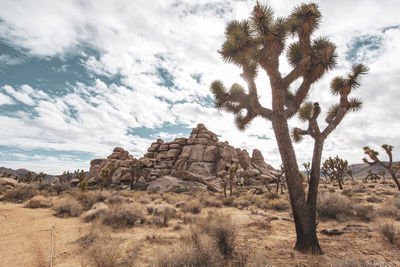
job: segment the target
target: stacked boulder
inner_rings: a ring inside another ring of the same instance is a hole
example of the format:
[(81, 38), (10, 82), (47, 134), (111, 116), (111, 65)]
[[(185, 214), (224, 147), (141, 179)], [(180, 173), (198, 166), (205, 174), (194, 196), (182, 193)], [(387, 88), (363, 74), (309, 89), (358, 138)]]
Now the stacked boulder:
[[(144, 164), (143, 179), (149, 183), (151, 189), (157, 191), (157, 188), (165, 188), (162, 190), (168, 190), (172, 186), (180, 184), (183, 179), (186, 187), (190, 181), (194, 188), (207, 188), (213, 191), (221, 191), (221, 178), (226, 175), (229, 168), (234, 164), (239, 164), (241, 167), (237, 173), (237, 179), (235, 183), (243, 184), (245, 175), (248, 182), (252, 183), (267, 182), (274, 182), (276, 170), (266, 163), (260, 151), (256, 149), (254, 150), (251, 159), (248, 152), (244, 149), (235, 148), (227, 142), (219, 142), (217, 135), (210, 131), (202, 124), (198, 124), (196, 128), (193, 129), (189, 138), (178, 138), (169, 142), (165, 142), (160, 139), (150, 145), (145, 156), (139, 160)], [(101, 179), (101, 169), (106, 168), (113, 167), (114, 171), (112, 177), (112, 183), (124, 183), (124, 181), (130, 181), (130, 175), (128, 171), (129, 164), (134, 159), (129, 153), (121, 148), (115, 148), (112, 154), (106, 159), (100, 159), (92, 160), (89, 177), (97, 180)], [(166, 183), (171, 184), (171, 186), (166, 185)]]
[(113, 172), (111, 177), (111, 181), (113, 184), (117, 184), (125, 182), (130, 182), (131, 178), (129, 172), (129, 167), (134, 158), (129, 152), (119, 147), (115, 147), (112, 154), (107, 157), (107, 159), (95, 159), (90, 162), (89, 182), (96, 182), (96, 183), (100, 182), (102, 178), (101, 173), (102, 175), (102, 170), (107, 168), (112, 170)]

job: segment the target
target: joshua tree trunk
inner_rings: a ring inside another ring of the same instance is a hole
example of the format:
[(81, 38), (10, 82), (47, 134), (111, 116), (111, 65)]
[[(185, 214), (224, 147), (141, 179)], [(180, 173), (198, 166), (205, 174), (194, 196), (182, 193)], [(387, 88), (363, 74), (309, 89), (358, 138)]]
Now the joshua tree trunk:
[(400, 184), (399, 180), (396, 176), (396, 175), (393, 171), (389, 169), (389, 173), (390, 173), (397, 186), (400, 192)]
[[(287, 181), (289, 195), (293, 213), (297, 237), (297, 241), (295, 247), (296, 250), (303, 252), (310, 252), (319, 254), (323, 254), (319, 244), (316, 233), (316, 230), (315, 215), (310, 211), (315, 210), (316, 200), (314, 205), (310, 202), (311, 209), (306, 201), (302, 183), (293, 147), (291, 142), (288, 125), (286, 119), (275, 118), (272, 122), (273, 128), (275, 132), (278, 145), (282, 160)], [(317, 193), (317, 190), (312, 191)]]
[(230, 196), (234, 195), (233, 194), (233, 180), (232, 182), (233, 178), (231, 176), (229, 179), (229, 184)]

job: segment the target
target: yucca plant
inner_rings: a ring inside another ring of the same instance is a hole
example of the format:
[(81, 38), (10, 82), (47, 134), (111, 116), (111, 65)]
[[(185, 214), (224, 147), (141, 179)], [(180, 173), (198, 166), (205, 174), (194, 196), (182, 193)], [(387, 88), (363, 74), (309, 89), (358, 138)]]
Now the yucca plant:
[[(241, 21), (234, 20), (227, 24), (225, 32), (225, 40), (219, 53), (226, 62), (235, 64), (242, 69), (241, 77), (246, 83), (246, 88), (238, 83), (233, 84), (229, 89), (220, 81), (214, 81), (211, 85), (211, 92), (215, 95), (215, 107), (235, 114), (235, 123), (239, 130), (244, 130), (254, 118), (258, 116), (271, 121), (284, 167), (296, 229), (297, 239), (295, 249), (303, 252), (322, 253), (316, 234), (316, 207), (322, 150), (324, 141), (340, 122), (348, 111), (359, 110), (363, 102), (357, 98), (348, 98), (349, 94), (360, 85), (359, 78), (367, 72), (367, 68), (361, 64), (354, 66), (349, 74), (344, 77), (339, 77), (332, 82), (332, 94), (340, 96), (339, 103), (330, 109), (326, 120), (328, 125), (322, 131), (319, 127), (317, 120), (321, 110), (318, 103), (304, 103), (312, 84), (321, 78), (325, 72), (334, 68), (336, 64), (335, 45), (326, 38), (313, 38), (313, 34), (320, 24), (321, 15), (317, 4), (302, 4), (295, 8), (287, 18), (275, 18), (273, 9), (265, 5), (261, 5), (257, 2), (251, 14), (249, 19)], [(297, 142), (305, 135), (309, 135), (315, 139), (315, 144), (310, 176), (310, 184), (307, 198), (304, 190), (292, 143), (288, 124), (288, 120), (297, 114), (309, 124), (307, 131), (296, 127), (293, 131), (293, 136)], [(272, 108), (263, 107), (259, 101), (258, 90), (255, 80), (260, 69), (266, 72), (269, 78), (272, 95)], [(292, 68), (286, 76), (279, 71), (279, 62), (281, 53), (286, 53), (288, 61)], [(298, 79), (302, 81), (298, 88), (289, 89), (291, 84)], [(289, 35), (297, 37), (295, 41), (287, 46), (287, 39)]]

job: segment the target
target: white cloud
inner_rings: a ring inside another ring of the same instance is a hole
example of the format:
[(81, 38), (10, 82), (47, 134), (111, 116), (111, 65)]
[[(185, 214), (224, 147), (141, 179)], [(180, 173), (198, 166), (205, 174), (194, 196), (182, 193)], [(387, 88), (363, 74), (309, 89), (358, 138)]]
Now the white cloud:
[(3, 88), (6, 93), (18, 101), (30, 106), (33, 106), (35, 103), (35, 101), (25, 92), (16, 91), (14, 88), (8, 85), (4, 85)]
[(0, 105), (9, 104), (13, 104), (14, 102), (10, 97), (2, 93), (0, 93)]

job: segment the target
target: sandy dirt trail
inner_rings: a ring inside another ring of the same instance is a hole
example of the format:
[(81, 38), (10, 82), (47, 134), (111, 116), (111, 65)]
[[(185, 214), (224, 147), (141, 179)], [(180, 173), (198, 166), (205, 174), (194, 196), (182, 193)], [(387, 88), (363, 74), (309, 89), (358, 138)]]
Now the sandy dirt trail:
[(87, 231), (88, 225), (82, 224), (78, 218), (58, 218), (53, 215), (53, 211), (49, 209), (30, 209), (24, 208), (22, 204), (16, 204), (0, 202), (0, 214), (5, 215), (0, 217), (0, 267), (27, 266), (49, 266), (51, 243), (51, 231), (44, 229), (49, 229), (54, 225), (55, 229), (54, 234), (54, 253), (53, 262), (54, 266), (80, 266), (81, 256), (77, 257), (79, 253), (79, 247), (75, 242), (83, 231)]

